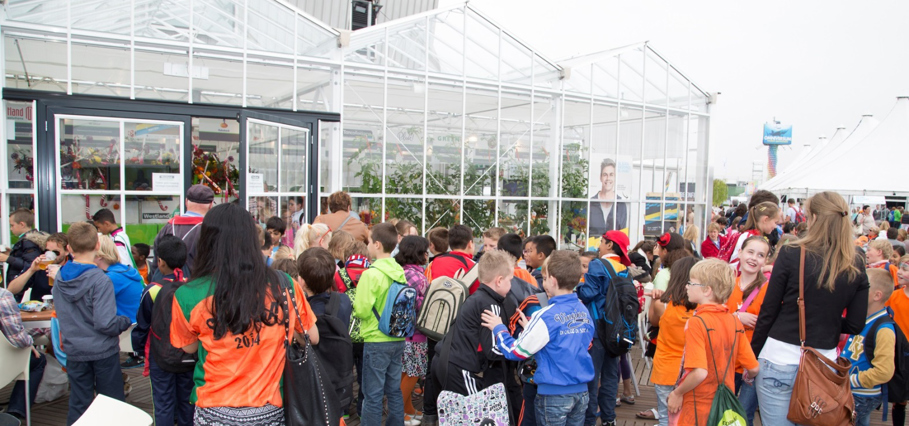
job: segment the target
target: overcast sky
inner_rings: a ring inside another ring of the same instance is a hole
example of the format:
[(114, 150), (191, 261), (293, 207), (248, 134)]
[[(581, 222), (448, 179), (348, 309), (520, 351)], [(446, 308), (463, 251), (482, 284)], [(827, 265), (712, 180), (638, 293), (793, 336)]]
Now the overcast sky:
[[(847, 2), (814, 0), (745, 2), (710, 0), (663, 1), (649, 0), (471, 0), (471, 4), (545, 56), (555, 60), (648, 40), (652, 46), (705, 91), (722, 93), (714, 110), (711, 143), (711, 165), (717, 178), (750, 180), (753, 161), (761, 161), (766, 169), (767, 149), (761, 147), (762, 125), (773, 118), (793, 125), (793, 147), (780, 150), (778, 172), (796, 157), (806, 143), (815, 143), (820, 135), (831, 136), (839, 124), (851, 130), (865, 112), (881, 119), (890, 111), (897, 95), (909, 95), (909, 0)], [(887, 154), (881, 149), (867, 148), (866, 155), (856, 155), (857, 167), (874, 163), (874, 158)], [(440, 7), (463, 1), (440, 0)]]

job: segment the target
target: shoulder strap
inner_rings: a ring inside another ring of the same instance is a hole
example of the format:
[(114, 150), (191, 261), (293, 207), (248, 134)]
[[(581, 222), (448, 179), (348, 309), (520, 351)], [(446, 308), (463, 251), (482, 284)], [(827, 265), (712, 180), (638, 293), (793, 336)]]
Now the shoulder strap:
[(800, 256), (799, 273), (799, 296), (797, 302), (799, 310), (799, 337), (802, 350), (805, 348), (806, 334), (806, 325), (804, 297), (804, 274), (805, 270), (806, 248), (801, 246)]
[(769, 281), (765, 281), (759, 288), (753, 290), (747, 299), (743, 303), (738, 312), (745, 312), (750, 305), (756, 297), (761, 290), (767, 285)]
[[(352, 215), (351, 217), (349, 213), (343, 222), (338, 226), (337, 230), (342, 230), (343, 228), (350, 219), (352, 219)], [(302, 216), (301, 217), (302, 219)]]
[(889, 315), (883, 315), (875, 320), (872, 324), (863, 341), (863, 351), (869, 363), (874, 360), (874, 349), (876, 346), (876, 335), (880, 327), (886, 324), (894, 323)]
[(612, 280), (618, 277), (618, 273), (615, 270), (610, 261), (607, 260), (602, 258), (599, 258), (599, 260), (604, 266), (611, 279)]
[(339, 275), (342, 280), (347, 288), (349, 289), (353, 288), (353, 284), (352, 280), (346, 270), (346, 268), (339, 268)]
[[(460, 280), (466, 285), (469, 286), (478, 279), (478, 261), (462, 276)], [(465, 263), (466, 265), (466, 260)]]
[[(715, 353), (713, 349), (712, 340), (710, 336), (710, 330), (703, 318), (698, 315), (693, 315), (703, 323), (708, 340), (709, 350), (714, 361), (715, 374), (718, 381), (718, 385), (724, 383), (735, 354), (737, 344), (738, 332), (737, 327), (733, 326), (734, 336), (733, 344), (730, 351), (730, 355), (722, 377), (719, 376), (716, 362)], [(737, 321), (733, 316), (733, 321), (737, 323)]]
[(332, 316), (336, 316), (340, 306), (340, 302), (341, 298), (338, 292), (332, 291), (329, 298), (329, 302), (326, 309), (326, 314)]
[(454, 258), (460, 261), (465, 267), (465, 269), (470, 267), (465, 258), (461, 256), (455, 255), (449, 252), (450, 253), (447, 253), (441, 254), (435, 257), (434, 260), (445, 257), (452, 258)]

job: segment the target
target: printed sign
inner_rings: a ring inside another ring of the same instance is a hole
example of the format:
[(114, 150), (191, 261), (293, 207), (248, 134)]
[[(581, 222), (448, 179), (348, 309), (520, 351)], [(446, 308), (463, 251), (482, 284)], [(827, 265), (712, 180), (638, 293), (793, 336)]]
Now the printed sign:
[(182, 191), (182, 179), (180, 173), (152, 173), (152, 187), (155, 192), (176, 192), (178, 193)]
[(783, 125), (777, 121), (773, 123), (764, 123), (763, 145), (791, 145), (792, 141), (792, 125)]
[(260, 193), (265, 191), (264, 180), (264, 175), (259, 173), (249, 173), (247, 176), (247, 187), (251, 193)]
[(167, 220), (171, 217), (171, 213), (142, 213), (142, 219), (145, 220)]

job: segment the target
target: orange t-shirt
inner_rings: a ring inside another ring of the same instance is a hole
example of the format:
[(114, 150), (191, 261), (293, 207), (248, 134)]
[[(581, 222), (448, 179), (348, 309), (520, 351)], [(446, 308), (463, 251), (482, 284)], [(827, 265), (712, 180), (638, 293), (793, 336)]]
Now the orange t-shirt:
[(909, 331), (909, 297), (904, 289), (900, 289), (894, 291), (886, 304), (887, 306), (892, 308), (894, 321), (900, 328), (900, 330)]
[(898, 267), (888, 262), (882, 262), (878, 264), (873, 266), (868, 266), (868, 268), (885, 269), (889, 272), (891, 276), (894, 283), (894, 287), (897, 288), (899, 287), (898, 271)]
[[(743, 292), (740, 287), (741, 277), (737, 277), (735, 286), (732, 293), (727, 300), (726, 305), (730, 313), (738, 311), (744, 303)], [(748, 307), (745, 312), (750, 313), (755, 315), (759, 315), (760, 309), (766, 294), (768, 285), (766, 280), (762, 285), (757, 294)], [(755, 329), (745, 326), (745, 333), (750, 343)]]
[[(689, 321), (684, 333), (686, 341), (684, 352), (684, 364), (685, 374), (696, 368), (705, 369), (708, 373), (707, 378), (693, 390), (683, 395), (682, 407), (678, 424), (687, 425), (698, 425), (697, 418), (702, 424), (706, 424), (717, 387), (723, 377), (717, 377), (725, 374), (724, 383), (730, 390), (734, 390), (734, 372), (739, 366), (750, 370), (759, 366), (748, 340), (744, 338), (744, 330), (740, 321), (730, 314), (724, 305), (700, 305), (695, 312), (695, 316), (704, 320), (693, 318)], [(730, 361), (733, 365), (727, 366)], [(708, 340), (708, 327), (710, 331)]]
[(514, 268), (514, 276), (529, 283), (533, 287), (539, 290), (541, 290), (538, 285), (536, 280), (526, 269), (516, 266)]
[[(269, 404), (282, 408), (281, 384), (286, 356), (284, 344), (286, 338), (283, 315), (271, 295), (266, 298), (266, 306), (271, 306), (277, 320), (276, 325), (264, 326), (257, 332), (252, 329), (241, 335), (235, 335), (229, 332), (219, 339), (214, 339), (213, 330), (205, 323), (214, 316), (210, 311), (211, 299), (209, 287), (213, 283), (209, 277), (191, 281), (177, 289), (174, 297), (171, 327), (171, 344), (179, 348), (199, 341), (199, 359), (194, 372), (194, 388), (189, 400), (199, 408), (222, 406), (233, 407), (259, 407)], [(302, 321), (298, 321), (295, 312), (290, 308), (290, 326), (298, 332), (311, 329), (316, 319), (300, 287), (294, 284), (297, 305)]]
[(694, 313), (694, 311), (686, 309), (684, 305), (677, 305), (669, 303), (659, 321), (660, 330), (657, 339), (657, 348), (653, 360), (651, 383), (662, 385), (675, 385), (679, 376), (685, 342), (685, 336), (684, 331), (685, 325)]

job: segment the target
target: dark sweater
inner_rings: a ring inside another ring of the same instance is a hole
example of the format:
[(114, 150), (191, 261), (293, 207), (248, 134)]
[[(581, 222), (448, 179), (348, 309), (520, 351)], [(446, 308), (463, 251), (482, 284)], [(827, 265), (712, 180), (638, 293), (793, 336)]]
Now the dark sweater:
[[(864, 327), (867, 311), (869, 284), (861, 258), (856, 255), (855, 264), (860, 273), (850, 282), (845, 274), (837, 277), (833, 293), (816, 284), (823, 279), (820, 273), (822, 259), (817, 255), (809, 252), (806, 257), (805, 274), (806, 345), (821, 350), (836, 348), (841, 334), (859, 334)], [(751, 345), (758, 357), (768, 337), (793, 345), (799, 345), (799, 311), (797, 303), (799, 292), (799, 268), (800, 248), (796, 246), (784, 246), (778, 255), (755, 328)]]

